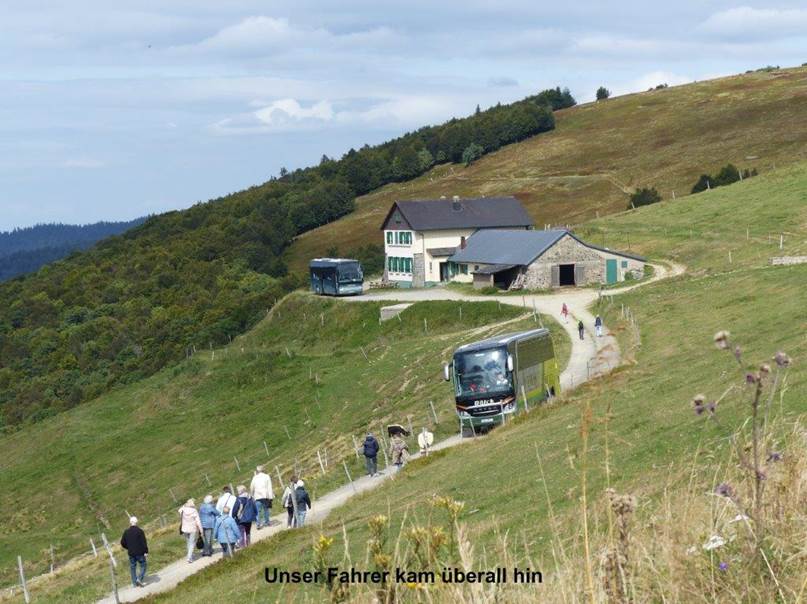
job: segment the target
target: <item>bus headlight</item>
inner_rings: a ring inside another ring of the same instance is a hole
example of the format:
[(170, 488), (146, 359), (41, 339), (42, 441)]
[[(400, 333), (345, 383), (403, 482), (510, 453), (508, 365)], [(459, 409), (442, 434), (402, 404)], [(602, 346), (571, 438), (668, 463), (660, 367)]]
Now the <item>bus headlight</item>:
[(515, 409), (515, 403), (512, 401), (503, 406), (503, 412), (513, 412)]
[(471, 418), (471, 415), (466, 411), (462, 410), (458, 410), (458, 414), (460, 418), (464, 419)]

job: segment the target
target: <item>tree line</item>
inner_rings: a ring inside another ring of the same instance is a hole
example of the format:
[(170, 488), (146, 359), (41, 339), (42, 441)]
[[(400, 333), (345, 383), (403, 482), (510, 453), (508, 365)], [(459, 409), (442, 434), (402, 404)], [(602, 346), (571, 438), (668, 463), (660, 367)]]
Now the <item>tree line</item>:
[[(98, 396), (116, 384), (137, 381), (185, 357), (192, 349), (220, 345), (254, 325), (280, 296), (301, 284), (301, 277), (289, 275), (282, 255), (295, 236), (352, 212), (355, 198), (390, 182), (412, 179), (441, 162), (462, 162), (465, 151), (472, 143), (487, 153), (554, 127), (553, 110), (575, 104), (569, 92), (558, 87), (508, 105), (500, 105), (436, 126), (428, 126), (376, 146), (352, 149), (339, 160), (324, 157), (317, 166), (281, 173), (264, 184), (180, 211), (155, 216), (125, 233), (105, 239), (92, 248), (43, 267), (38, 272), (0, 284), (0, 422), (5, 427), (46, 417)], [(369, 258), (376, 250), (366, 249)]]

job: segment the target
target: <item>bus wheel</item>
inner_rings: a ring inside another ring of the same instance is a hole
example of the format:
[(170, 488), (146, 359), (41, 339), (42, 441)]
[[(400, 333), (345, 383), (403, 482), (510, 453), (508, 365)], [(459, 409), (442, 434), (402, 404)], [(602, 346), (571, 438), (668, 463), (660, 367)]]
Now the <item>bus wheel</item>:
[(461, 438), (471, 438), (477, 435), (475, 431), (473, 427), (469, 425), (463, 425), (461, 428)]

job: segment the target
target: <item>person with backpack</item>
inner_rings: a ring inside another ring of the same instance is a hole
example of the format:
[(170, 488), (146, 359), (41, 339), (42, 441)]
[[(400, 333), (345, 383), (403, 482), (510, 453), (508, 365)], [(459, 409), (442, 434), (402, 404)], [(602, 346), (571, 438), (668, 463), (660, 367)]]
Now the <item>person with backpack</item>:
[(257, 519), (257, 510), (255, 502), (243, 484), (237, 487), (238, 496), (233, 511), (233, 515), (238, 525), (240, 533), (239, 547), (247, 547), (251, 542), (251, 533), (252, 523)]
[(601, 337), (603, 333), (603, 323), (601, 318), (599, 314), (597, 315), (596, 315), (594, 323), (596, 335), (597, 337)]
[(229, 508), (231, 516), (236, 502), (236, 497), (232, 493), (230, 486), (225, 485), (222, 489), (222, 493), (217, 502), (216, 508), (219, 512), (223, 512), (224, 507)]
[(222, 511), (222, 513), (216, 520), (214, 527), (214, 533), (216, 541), (222, 546), (222, 552), (225, 557), (232, 557), (233, 552), (240, 535), (240, 531), (238, 525), (232, 516), (230, 508), (225, 506)]
[(270, 526), (270, 518), (273, 496), (272, 481), (270, 476), (266, 473), (263, 464), (256, 467), (255, 474), (250, 485), (250, 492), (252, 497), (255, 501), (257, 508), (257, 517), (256, 528), (260, 529), (265, 526)]
[[(144, 579), (146, 574), (147, 566), (148, 545), (144, 531), (138, 525), (138, 519), (133, 516), (130, 519), (130, 527), (124, 531), (120, 542), (121, 546), (127, 551), (129, 557), (131, 578), (133, 587), (145, 587)], [(137, 572), (137, 565), (140, 564), (140, 572), (138, 576)]]
[(365, 458), (367, 475), (371, 477), (377, 475), (377, 456), (379, 449), (379, 444), (375, 437), (368, 431), (362, 446), (362, 452)]
[(580, 340), (584, 340), (584, 325), (581, 319), (578, 323), (578, 328), (579, 338)]
[(290, 483), (286, 485), (282, 497), (282, 506), (287, 510), (287, 528), (295, 526), (295, 518), (294, 509), (295, 505), (294, 496), (294, 490), (297, 480), (297, 476), (292, 476)]
[(300, 527), (304, 526), (306, 514), (311, 507), (311, 500), (305, 488), (303, 480), (298, 480), (295, 486), (295, 499), (296, 505), (295, 516), (296, 526)]
[(211, 556), (213, 552), (213, 536), (216, 519), (222, 514), (213, 504), (213, 496), (209, 494), (204, 499), (203, 505), (199, 507), (199, 513), (204, 544), (202, 556)]
[(197, 510), (193, 499), (189, 499), (178, 511), (180, 518), (180, 534), (186, 537), (187, 543), (187, 559), (188, 563), (192, 563), (198, 536), (202, 533), (202, 528), (199, 514)]

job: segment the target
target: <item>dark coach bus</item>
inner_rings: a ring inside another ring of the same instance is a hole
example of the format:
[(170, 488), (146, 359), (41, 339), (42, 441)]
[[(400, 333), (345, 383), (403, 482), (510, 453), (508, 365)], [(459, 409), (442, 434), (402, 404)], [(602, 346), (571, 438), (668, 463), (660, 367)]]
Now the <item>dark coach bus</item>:
[(486, 430), (505, 421), (506, 417), (514, 415), (527, 404), (536, 404), (560, 393), (558, 365), (549, 331), (543, 328), (499, 336), (461, 346), (454, 353), (452, 362), (444, 366), (444, 379), (454, 382), (456, 408), (463, 434), (471, 434)]
[(363, 273), (361, 265), (357, 260), (351, 259), (318, 258), (310, 261), (310, 278), (312, 291), (317, 294), (340, 296), (361, 294), (363, 290)]

